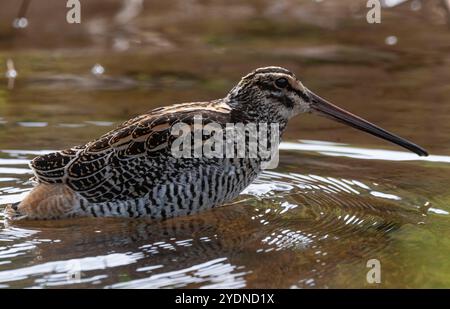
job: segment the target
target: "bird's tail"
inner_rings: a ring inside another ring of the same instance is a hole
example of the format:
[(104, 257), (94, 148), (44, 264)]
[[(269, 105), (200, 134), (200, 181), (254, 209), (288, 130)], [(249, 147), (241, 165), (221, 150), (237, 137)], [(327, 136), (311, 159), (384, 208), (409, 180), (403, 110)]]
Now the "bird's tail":
[(20, 203), (21, 202), (16, 202), (18, 203), (9, 204), (6, 206), (4, 212), (7, 218), (11, 220), (18, 220), (26, 218), (19, 212), (18, 207)]
[(79, 202), (78, 198), (72, 190), (66, 186), (61, 184), (39, 184), (28, 194), (22, 202), (9, 205), (5, 208), (5, 213), (8, 219), (12, 220), (31, 219), (53, 219), (69, 217), (73, 214)]

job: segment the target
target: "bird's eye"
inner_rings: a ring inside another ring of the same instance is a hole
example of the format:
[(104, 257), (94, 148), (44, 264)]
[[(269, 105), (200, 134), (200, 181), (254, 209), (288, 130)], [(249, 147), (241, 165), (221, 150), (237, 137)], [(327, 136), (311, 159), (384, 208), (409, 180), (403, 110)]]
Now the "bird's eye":
[(288, 83), (288, 80), (285, 78), (280, 78), (275, 81), (275, 85), (280, 88), (284, 88), (287, 87)]

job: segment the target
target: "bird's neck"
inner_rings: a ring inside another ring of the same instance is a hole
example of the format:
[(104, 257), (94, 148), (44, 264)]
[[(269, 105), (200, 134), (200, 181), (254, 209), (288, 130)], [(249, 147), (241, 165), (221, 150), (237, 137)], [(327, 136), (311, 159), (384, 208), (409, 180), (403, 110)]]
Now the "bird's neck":
[(223, 99), (225, 103), (231, 107), (231, 119), (233, 123), (242, 123), (246, 124), (250, 123), (261, 124), (259, 123), (275, 124), (279, 124), (280, 135), (283, 133), (287, 125), (287, 119), (278, 113), (279, 112), (266, 107), (271, 105), (269, 104), (261, 104), (261, 98), (246, 98), (234, 97), (230, 95)]

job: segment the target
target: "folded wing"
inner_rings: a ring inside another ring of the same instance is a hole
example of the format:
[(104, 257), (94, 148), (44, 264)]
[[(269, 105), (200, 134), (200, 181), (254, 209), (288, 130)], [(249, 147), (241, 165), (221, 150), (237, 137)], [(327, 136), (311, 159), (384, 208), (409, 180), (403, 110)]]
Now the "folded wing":
[(176, 137), (170, 134), (174, 124), (182, 122), (193, 126), (194, 117), (202, 116), (203, 123), (212, 121), (223, 124), (229, 122), (229, 110), (199, 103), (196, 105), (191, 104), (188, 108), (182, 106), (157, 109), (127, 121), (115, 129), (105, 134), (98, 139), (83, 145), (37, 157), (30, 164), (39, 183), (56, 184), (65, 184), (91, 202), (98, 202), (129, 199), (145, 195), (161, 178), (166, 171), (165, 163), (170, 156), (171, 144)]

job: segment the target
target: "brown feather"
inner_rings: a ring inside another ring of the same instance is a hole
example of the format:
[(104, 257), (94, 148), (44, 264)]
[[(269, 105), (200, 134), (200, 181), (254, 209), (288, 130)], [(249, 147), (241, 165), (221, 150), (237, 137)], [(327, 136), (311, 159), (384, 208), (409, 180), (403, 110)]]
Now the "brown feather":
[[(99, 138), (84, 145), (66, 150), (37, 157), (30, 164), (38, 182), (44, 184), (63, 184), (91, 202), (101, 202), (122, 197), (124, 188), (115, 189), (113, 195), (103, 196), (106, 192), (110, 192), (108, 182), (115, 183), (133, 182), (138, 176), (148, 174), (162, 167), (154, 167), (145, 163), (150, 157), (161, 156), (166, 157), (171, 155), (171, 129), (174, 124), (181, 122), (193, 126), (195, 116), (202, 115), (203, 123), (216, 122), (224, 125), (230, 122), (230, 110), (229, 106), (220, 101), (180, 104), (163, 108), (159, 108), (125, 122), (113, 130), (103, 135)], [(129, 170), (135, 165), (136, 170)], [(101, 185), (104, 190), (97, 190)], [(125, 175), (124, 170), (130, 171)], [(116, 181), (118, 177), (122, 178)]]
[(43, 219), (67, 217), (74, 209), (75, 205), (78, 205), (76, 196), (71, 189), (64, 185), (40, 184), (34, 188), (19, 205), (14, 206), (10, 205), (7, 206), (6, 211), (9, 218), (14, 219), (20, 219), (24, 218), (31, 219)]

